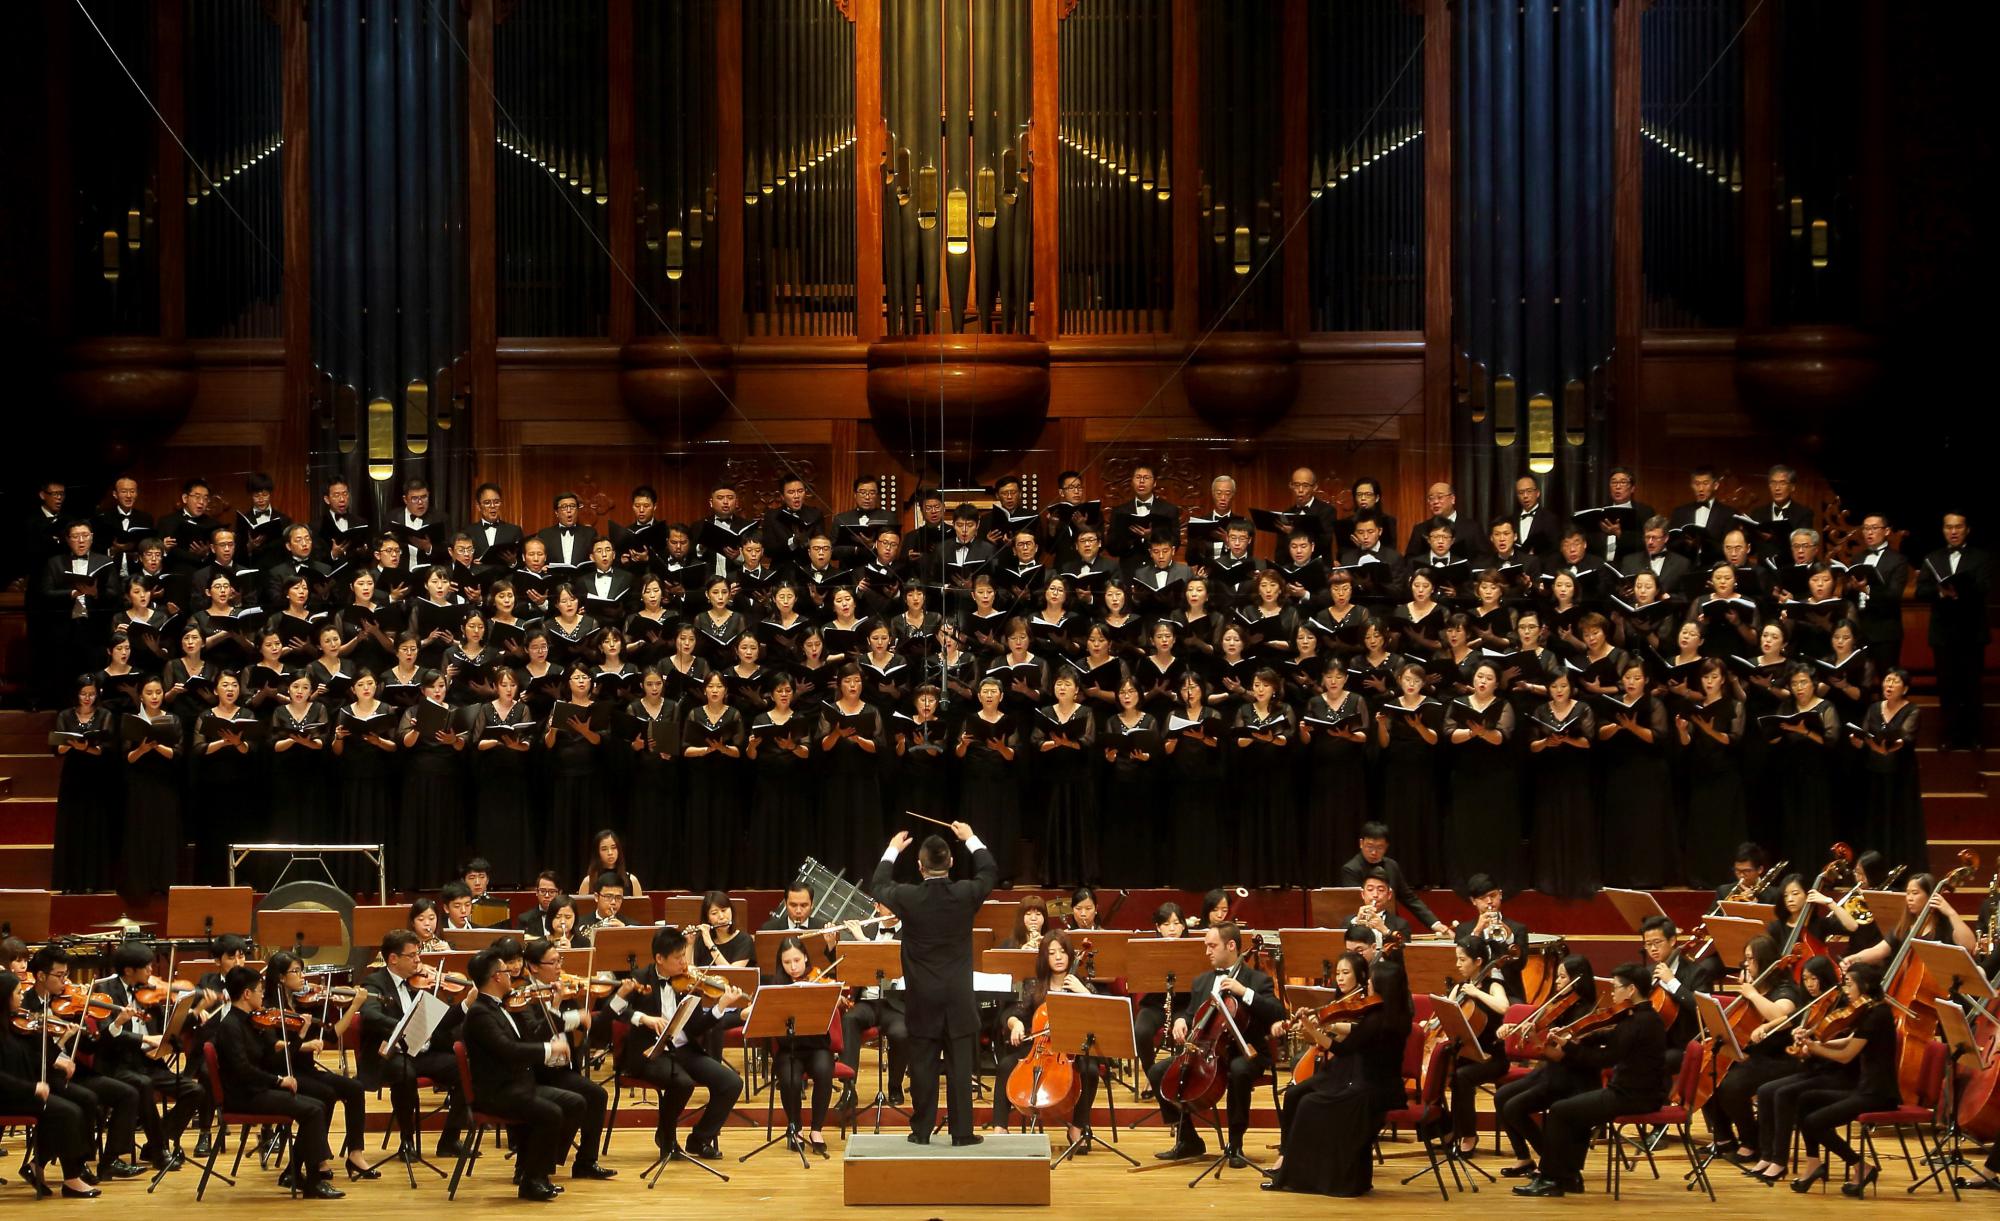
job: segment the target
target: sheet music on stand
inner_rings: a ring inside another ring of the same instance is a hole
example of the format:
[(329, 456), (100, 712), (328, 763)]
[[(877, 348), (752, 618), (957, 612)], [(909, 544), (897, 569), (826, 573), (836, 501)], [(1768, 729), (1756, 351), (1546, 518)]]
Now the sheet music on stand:
[(394, 1049), (400, 1040), (408, 1055), (416, 1055), (426, 1051), (437, 1028), (449, 1011), (449, 1006), (431, 992), (414, 993), (414, 1003), (392, 1031), (385, 1044), (385, 1048)]

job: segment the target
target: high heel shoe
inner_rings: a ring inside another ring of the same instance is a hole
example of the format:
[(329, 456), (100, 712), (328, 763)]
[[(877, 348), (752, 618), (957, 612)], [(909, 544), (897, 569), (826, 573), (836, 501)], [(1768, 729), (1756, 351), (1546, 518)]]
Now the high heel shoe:
[(343, 1163), (350, 1181), (365, 1180), (374, 1180), (382, 1178), (379, 1170), (372, 1169), (365, 1164), (358, 1164), (349, 1160)]
[(823, 1139), (816, 1137), (809, 1137), (808, 1141), (811, 1151), (823, 1160), (829, 1158), (828, 1148)]
[(1804, 1194), (1810, 1192), (1814, 1185), (1828, 1177), (1828, 1164), (1823, 1162), (1804, 1176), (1793, 1179), (1790, 1185), (1792, 1190), (1797, 1193)]
[(1857, 1168), (1855, 1179), (1842, 1185), (1842, 1194), (1851, 1198), (1864, 1198), (1868, 1187), (1878, 1179), (1881, 1172), (1879, 1166), (1863, 1164)]

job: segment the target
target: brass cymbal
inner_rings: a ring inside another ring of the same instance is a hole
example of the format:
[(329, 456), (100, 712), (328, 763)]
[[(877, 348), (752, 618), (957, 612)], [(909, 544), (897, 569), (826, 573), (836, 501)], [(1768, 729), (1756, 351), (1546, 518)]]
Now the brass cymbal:
[(134, 930), (142, 928), (155, 927), (155, 923), (136, 921), (127, 916), (122, 915), (115, 920), (90, 926), (95, 928), (119, 930)]

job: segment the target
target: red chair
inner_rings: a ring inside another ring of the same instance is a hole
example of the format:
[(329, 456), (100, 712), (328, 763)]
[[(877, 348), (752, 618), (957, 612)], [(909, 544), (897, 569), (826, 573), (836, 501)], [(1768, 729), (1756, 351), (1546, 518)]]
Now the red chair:
[[(1906, 1131), (1915, 1133), (1928, 1164), (1933, 1154), (1931, 1142), (1925, 1137), (1925, 1126), (1937, 1124), (1936, 1114), (1947, 1064), (1947, 1048), (1943, 1042), (1934, 1040), (1925, 1044), (1919, 1074), (1918, 1096), (1893, 1109), (1865, 1112), (1854, 1119), (1860, 1128), (1859, 1150), (1865, 1160), (1878, 1166), (1882, 1164), (1874, 1146), (1873, 1134), (1877, 1128), (1888, 1127), (1895, 1132), (1915, 1189), (1917, 1182), (1915, 1164), (1907, 1145)], [(1880, 1173), (1870, 1184), (1879, 1192)], [(1950, 1173), (1932, 1176), (1941, 1180), (1955, 1178)], [(1954, 1197), (1959, 1198), (1955, 1181), (1952, 1186)], [(1941, 1194), (1945, 1184), (1938, 1182), (1938, 1190)]]
[(608, 1155), (613, 1134), (617, 1127), (617, 1118), (622, 1095), (628, 1089), (640, 1094), (657, 1091), (655, 1085), (647, 1078), (627, 1074), (617, 1068), (619, 1050), (623, 1045), (631, 1024), (621, 1019), (614, 1019), (612, 1036), (613, 1091), (603, 1134), (601, 1155)]
[[(1481, 1085), (1478, 1089), (1489, 1096), (1494, 1104), (1493, 1147), (1497, 1155), (1501, 1150), (1501, 1131), (1498, 1114), (1497, 1093), (1500, 1087), (1524, 1078), (1532, 1072), (1535, 1062), (1525, 1053), (1517, 1037), (1510, 1036), (1502, 1045), (1509, 1064), (1507, 1071), (1498, 1081)], [(1538, 1007), (1523, 1003), (1510, 1006), (1500, 1020), (1502, 1026), (1517, 1026)]]
[(479, 1111), (474, 1093), (465, 1046), (462, 1041), (454, 1043), (453, 1048), (466, 1107), (470, 1115), (472, 1130), (461, 1142), (448, 1187), (448, 1199), (454, 1200), (461, 1177), (469, 1173), (468, 1166), (478, 1158), (483, 1137), (489, 1127), (504, 1133), (509, 1121), (504, 1118)]
[[(13, 1131), (21, 1135), (24, 1142), (24, 1154), (20, 1172), (24, 1177), (32, 1180), (36, 1130), (40, 1122), (39, 1114), (15, 1114), (0, 1112), (0, 1132)], [(0, 1175), (0, 1185), (5, 1185), (7, 1180)]]
[[(213, 1143), (197, 1185), (197, 1202), (203, 1198), (207, 1182), (213, 1176), (234, 1187), (247, 1146), (248, 1131), (252, 1126), (273, 1128), (282, 1140), (291, 1141), (294, 1119), (286, 1115), (230, 1110), (220, 1076), (217, 1052), (212, 1041), (203, 1044), (203, 1053), (210, 1093), (218, 1130), (224, 1133), (232, 1124), (239, 1127), (235, 1158), (229, 1173), (223, 1174), (213, 1168), (223, 1145), (219, 1139)], [(297, 1174), (290, 1194), (297, 1196)]]
[[(856, 1078), (856, 1071), (839, 1060), (844, 1048), (841, 1010), (836, 1008), (829, 1029), (830, 1050), (834, 1058), (832, 1080), (836, 1085), (851, 1084)], [(772, 1136), (776, 1088), (774, 1083), (767, 1093), (766, 1128), (765, 1136), (768, 1142)], [(835, 1116), (842, 1139), (847, 1135), (848, 1121), (852, 1108), (835, 1108)], [(776, 1060), (772, 1055), (771, 1072), (776, 1073)]]
[[(1610, 1147), (1607, 1158), (1607, 1182), (1614, 1199), (1618, 1199), (1626, 1160), (1623, 1131), (1627, 1127), (1676, 1127), (1691, 1166), (1694, 1183), (1686, 1184), (1689, 1191), (1698, 1183), (1706, 1192), (1711, 1202), (1715, 1201), (1714, 1189), (1706, 1173), (1706, 1164), (1696, 1153), (1691, 1133), (1692, 1110), (1684, 1103), (1693, 1097), (1700, 1077), (1702, 1040), (1691, 1040), (1685, 1051), (1674, 1094), (1667, 1105), (1650, 1112), (1620, 1116), (1606, 1124)], [(1644, 1154), (1655, 1179), (1660, 1177), (1652, 1151), (1644, 1139), (1635, 1139), (1636, 1147)]]
[[(1460, 1156), (1450, 1135), (1450, 1118), (1446, 1098), (1446, 1087), (1451, 1075), (1452, 1049), (1448, 1042), (1441, 1041), (1431, 1050), (1426, 1064), (1422, 1058), (1422, 1037), (1420, 1031), (1413, 1029), (1413, 1037), (1406, 1050), (1413, 1044), (1417, 1049), (1423, 1084), (1418, 1104), (1391, 1110), (1384, 1118), (1384, 1127), (1396, 1130), (1409, 1125), (1421, 1142), (1427, 1161), (1426, 1167), (1401, 1180), (1405, 1186), (1426, 1174), (1435, 1177), (1442, 1199), (1449, 1200), (1443, 1177), (1443, 1169), (1450, 1168), (1454, 1185), (1462, 1192), (1469, 1186), (1476, 1193), (1477, 1185), (1461, 1174), (1457, 1162)], [(1379, 1137), (1376, 1154), (1380, 1161)]]

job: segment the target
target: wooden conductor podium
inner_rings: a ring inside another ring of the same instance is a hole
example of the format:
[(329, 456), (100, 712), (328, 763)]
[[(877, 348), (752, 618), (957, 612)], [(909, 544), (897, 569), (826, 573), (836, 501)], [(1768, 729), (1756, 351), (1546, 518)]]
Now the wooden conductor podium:
[(909, 1144), (904, 1133), (856, 1134), (848, 1139), (843, 1156), (844, 1205), (1050, 1205), (1051, 1147), (1048, 1136), (987, 1132), (981, 1145), (952, 1147), (947, 1133), (939, 1131), (930, 1145)]

